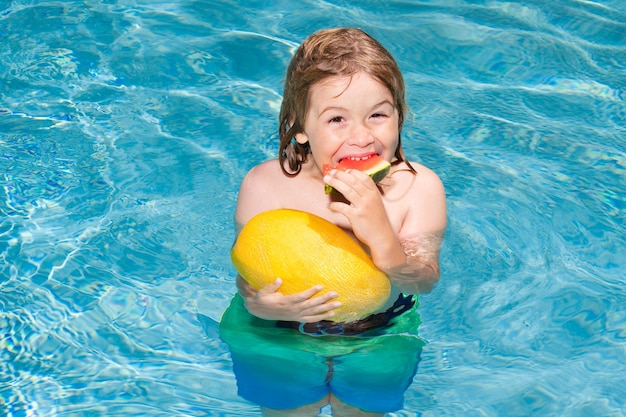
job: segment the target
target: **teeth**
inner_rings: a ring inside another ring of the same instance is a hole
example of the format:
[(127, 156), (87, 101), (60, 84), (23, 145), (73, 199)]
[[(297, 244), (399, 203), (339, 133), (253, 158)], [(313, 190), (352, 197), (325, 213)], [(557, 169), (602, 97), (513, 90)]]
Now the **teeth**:
[(371, 156), (367, 156), (363, 157), (351, 157), (345, 158), (354, 161), (359, 161), (363, 160), (370, 159)]

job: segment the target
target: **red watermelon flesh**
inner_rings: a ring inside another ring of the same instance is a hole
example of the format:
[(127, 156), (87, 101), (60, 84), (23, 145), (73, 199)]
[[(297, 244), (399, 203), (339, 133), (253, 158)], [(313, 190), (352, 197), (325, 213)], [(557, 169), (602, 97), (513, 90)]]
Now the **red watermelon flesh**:
[[(356, 169), (369, 175), (373, 180), (376, 183), (383, 179), (390, 170), (391, 164), (386, 160), (375, 154), (372, 154), (364, 157), (354, 158), (343, 158), (334, 168), (329, 164), (324, 164), (322, 168), (322, 174), (326, 175), (333, 169), (344, 171), (351, 169)], [(339, 192), (327, 184), (325, 184), (325, 194), (337, 193)]]

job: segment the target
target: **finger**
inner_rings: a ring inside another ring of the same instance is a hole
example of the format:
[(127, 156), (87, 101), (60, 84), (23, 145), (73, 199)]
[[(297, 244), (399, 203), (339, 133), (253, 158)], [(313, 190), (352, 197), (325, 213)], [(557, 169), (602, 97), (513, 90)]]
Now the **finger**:
[(350, 211), (352, 208), (352, 206), (348, 204), (340, 202), (331, 202), (327, 206), (329, 210), (342, 214), (349, 218), (348, 216)]
[(364, 187), (369, 190), (372, 190), (376, 188), (376, 185), (371, 177), (363, 172), (355, 169), (350, 169), (343, 172), (349, 176), (345, 177), (342, 176), (343, 181), (359, 191), (359, 187)]
[(349, 173), (362, 184), (368, 186), (368, 189), (370, 185), (375, 185), (375, 184), (371, 177), (367, 174), (361, 171), (355, 169), (351, 169), (346, 171)]
[(261, 292), (265, 294), (271, 294), (277, 292), (280, 287), (282, 284), (282, 279), (280, 278), (276, 278), (273, 282), (260, 289), (259, 292)]
[(313, 323), (318, 322), (323, 320), (327, 320), (333, 317), (335, 313), (333, 312), (335, 311), (331, 311), (326, 313), (321, 314), (308, 316), (304, 316), (300, 321), (306, 323)]
[[(333, 176), (326, 176), (323, 181), (341, 194), (349, 202), (354, 199), (358, 198), (358, 194), (354, 191), (354, 186), (349, 183), (346, 178), (340, 178)], [(356, 182), (354, 179), (351, 181)]]
[(350, 170), (343, 172), (339, 172), (326, 182), (342, 194), (346, 200), (352, 204), (357, 203), (362, 198), (364, 198), (373, 193), (379, 194), (379, 190), (370, 176), (362, 172), (357, 170)]
[(345, 184), (348, 185), (356, 183), (357, 181), (353, 174), (350, 172), (353, 170), (341, 171), (337, 170), (333, 170), (328, 174), (324, 178), (324, 182), (334, 187), (336, 185), (340, 187)]
[(331, 301), (333, 302), (329, 302), (309, 308), (302, 313), (306, 316), (312, 316), (316, 315), (325, 314), (334, 310), (342, 306), (341, 302), (335, 301)]
[[(323, 286), (319, 285), (310, 288), (306, 290), (299, 293), (291, 294), (293, 295), (288, 296), (292, 302), (302, 302), (310, 299), (314, 299), (313, 296), (318, 293), (323, 289)], [(335, 297), (330, 297), (333, 298)]]
[(338, 301), (333, 301), (336, 295), (334, 294), (331, 296), (326, 294), (306, 301), (307, 306), (301, 310), (300, 316), (304, 318), (311, 319), (313, 316), (319, 320), (322, 320), (321, 316), (328, 317), (332, 316), (337, 308), (341, 307), (342, 303)]
[(335, 315), (335, 310), (342, 306), (341, 302), (336, 301), (332, 301), (311, 308), (303, 312), (302, 317), (300, 321), (313, 322), (319, 321), (331, 318)]

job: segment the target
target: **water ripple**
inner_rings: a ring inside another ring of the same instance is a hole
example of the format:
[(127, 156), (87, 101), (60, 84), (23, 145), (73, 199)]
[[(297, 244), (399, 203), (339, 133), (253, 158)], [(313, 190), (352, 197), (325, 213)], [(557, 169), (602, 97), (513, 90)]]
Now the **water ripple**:
[(276, 124), (284, 68), (300, 41), (313, 30), (331, 26), (360, 26), (381, 40), (397, 58), (406, 76), (412, 119), (402, 133), (406, 154), (434, 168), (445, 182), (449, 205), (449, 230), (442, 252), (442, 280), (431, 295), (422, 295), (420, 333), (427, 341), (417, 377), (406, 394), (406, 407), (392, 416), (439, 415), (622, 415), (625, 394), (619, 371), (625, 361), (624, 263), (626, 203), (625, 129), (626, 11), (621, 0), (529, 2), (388, 1), (365, 0), (354, 4), (307, 0), (299, 3), (245, 4), (233, 1), (142, 1), (34, 2), (17, 0), (0, 7), (0, 81), (0, 296), (0, 415), (258, 415), (258, 410), (238, 397), (228, 350), (218, 337), (217, 324), (235, 289), (228, 249), (233, 241), (232, 217), (239, 183), (249, 167), (276, 154)]

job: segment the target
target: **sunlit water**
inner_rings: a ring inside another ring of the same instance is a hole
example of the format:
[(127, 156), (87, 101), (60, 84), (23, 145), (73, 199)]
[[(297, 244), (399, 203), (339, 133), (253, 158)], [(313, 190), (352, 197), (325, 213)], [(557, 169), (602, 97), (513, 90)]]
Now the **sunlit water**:
[(449, 227), (442, 255), (443, 278), (433, 293), (421, 297), (422, 337), (427, 341), (416, 378), (407, 392), (405, 408), (395, 416), (626, 416), (626, 243), (626, 3), (621, 0), (477, 1), (242, 2), (126, 0), (71, 1), (1, 0), (0, 17), (0, 416), (231, 416), (260, 415), (256, 406), (238, 398), (228, 350), (217, 336), (216, 325), (235, 290), (229, 251), (233, 238), (232, 218), (239, 182), (250, 167), (277, 154), (276, 126), (284, 70), (297, 45), (314, 30), (332, 26), (359, 26), (379, 39), (397, 58), (405, 74), (413, 117), (404, 130), (404, 146), (410, 157), (431, 167), (442, 177), (448, 193)]

